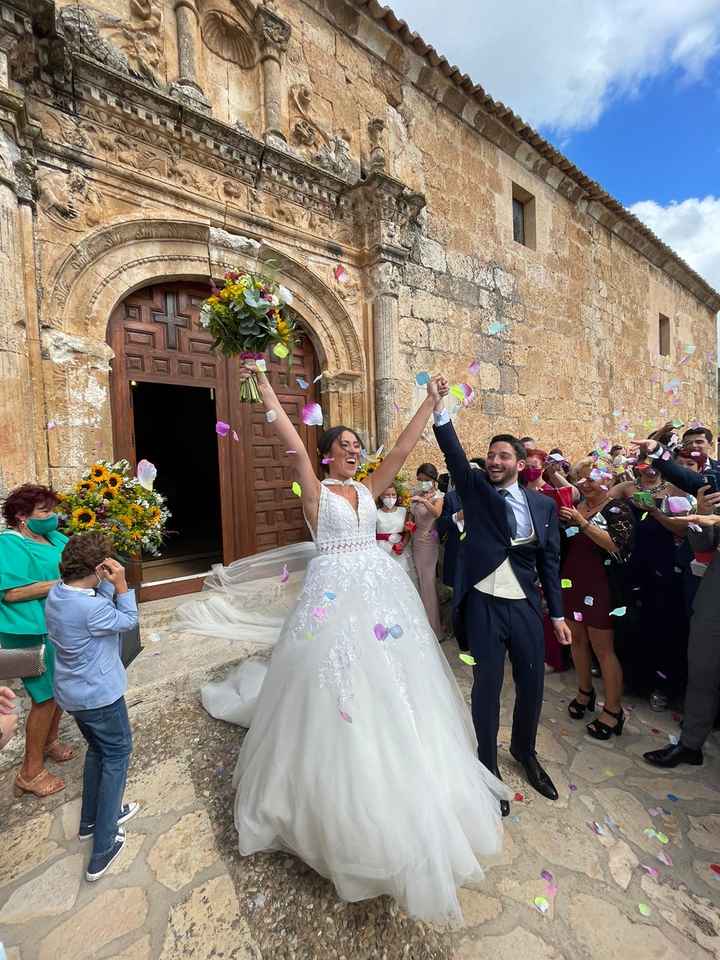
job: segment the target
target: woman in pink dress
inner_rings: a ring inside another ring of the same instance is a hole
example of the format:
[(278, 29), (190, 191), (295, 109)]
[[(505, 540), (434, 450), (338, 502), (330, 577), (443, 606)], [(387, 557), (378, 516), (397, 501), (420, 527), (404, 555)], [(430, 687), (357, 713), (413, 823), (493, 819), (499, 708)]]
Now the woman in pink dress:
[(443, 634), (440, 618), (440, 612), (436, 578), (439, 549), (439, 538), (436, 528), (436, 522), (442, 511), (444, 496), (437, 490), (438, 472), (434, 465), (426, 463), (419, 467), (416, 474), (418, 483), (415, 495), (412, 498), (412, 507), (416, 528), (413, 537), (413, 556), (417, 573), (420, 594), (429, 622), (439, 640)]

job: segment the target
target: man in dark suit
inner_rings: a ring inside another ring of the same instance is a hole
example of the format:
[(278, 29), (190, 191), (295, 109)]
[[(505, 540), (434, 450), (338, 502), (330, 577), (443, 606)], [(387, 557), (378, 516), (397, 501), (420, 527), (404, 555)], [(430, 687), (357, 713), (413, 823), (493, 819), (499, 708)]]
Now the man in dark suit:
[[(543, 620), (538, 582), (539, 578), (559, 642), (569, 645), (572, 636), (564, 618), (559, 571), (560, 543), (557, 509), (552, 498), (518, 487), (518, 472), (524, 468), (525, 448), (510, 434), (493, 437), (486, 459), (486, 471), (472, 470), (439, 395), (435, 413), (435, 434), (463, 506), (464, 527), (462, 595), (459, 599), (460, 648), (469, 650), (475, 660), (472, 708), (480, 761), (493, 772), (497, 772), (497, 739), (505, 657), (509, 652), (516, 691), (510, 752), (525, 770), (530, 785), (553, 801), (558, 795), (550, 777), (537, 760), (535, 744), (542, 703), (544, 683), (544, 647)], [(510, 809), (503, 800), (502, 811), (505, 816)]]

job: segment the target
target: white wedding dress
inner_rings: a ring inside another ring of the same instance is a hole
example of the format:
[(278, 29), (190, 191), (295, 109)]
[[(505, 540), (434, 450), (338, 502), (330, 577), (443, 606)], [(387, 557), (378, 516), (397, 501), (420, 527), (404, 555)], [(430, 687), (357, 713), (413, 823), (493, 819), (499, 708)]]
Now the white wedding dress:
[[(412, 916), (434, 922), (461, 921), (456, 887), (482, 879), (481, 860), (498, 854), (503, 843), (498, 798), (508, 796), (507, 790), (477, 759), (475, 738), (468, 710), (426, 617), (420, 598), (401, 566), (376, 545), (376, 509), (370, 490), (352, 480), (358, 496), (358, 509), (322, 485), (313, 558), (309, 562), (296, 604), (285, 620), (267, 668), (256, 660), (242, 664), (228, 680), (203, 688), (203, 702), (212, 714), (251, 726), (241, 749), (235, 773), (235, 819), (241, 854), (280, 850), (293, 853), (334, 883), (340, 897), (349, 902), (389, 894)], [(215, 605), (225, 603), (223, 632), (241, 614), (237, 605), (230, 611), (220, 571), (215, 571)], [(186, 610), (187, 623), (197, 628), (211, 610), (203, 600)], [(273, 616), (267, 593), (260, 625), (267, 639)], [(272, 553), (253, 561), (269, 569)], [(277, 560), (272, 583), (279, 582)], [(296, 548), (301, 557), (308, 547)]]

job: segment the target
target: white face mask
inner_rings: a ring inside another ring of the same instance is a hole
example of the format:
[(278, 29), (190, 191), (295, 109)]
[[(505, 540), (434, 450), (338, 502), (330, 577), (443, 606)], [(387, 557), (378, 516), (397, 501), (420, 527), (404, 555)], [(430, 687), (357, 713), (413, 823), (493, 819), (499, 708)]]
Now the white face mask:
[(433, 488), (433, 482), (428, 480), (429, 481), (419, 481), (418, 486), (419, 490), (423, 492), (430, 492)]
[(383, 497), (382, 500), (383, 506), (387, 508), (391, 508), (395, 506), (397, 502), (397, 497), (387, 496), (389, 497)]

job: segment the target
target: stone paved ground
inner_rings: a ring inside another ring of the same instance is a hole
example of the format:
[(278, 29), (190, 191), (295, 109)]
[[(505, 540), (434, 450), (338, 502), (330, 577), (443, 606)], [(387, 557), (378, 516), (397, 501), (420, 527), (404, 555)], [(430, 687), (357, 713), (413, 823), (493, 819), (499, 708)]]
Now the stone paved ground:
[[(205, 716), (194, 692), (209, 663), (216, 672), (239, 654), (236, 646), (195, 637), (179, 639), (167, 631), (167, 611), (149, 608), (144, 612), (146, 649), (132, 669), (131, 712), (136, 744), (128, 797), (143, 802), (142, 814), (129, 824), (127, 847), (110, 876), (91, 886), (81, 878), (89, 848), (77, 841), (81, 760), (64, 765), (69, 785), (61, 796), (42, 801), (12, 797), (13, 750), (0, 756), (0, 935), (10, 960), (209, 960), (216, 957), (243, 960), (476, 960), (617, 960), (625, 955), (633, 960), (720, 960), (720, 878), (709, 866), (720, 859), (720, 750), (714, 738), (704, 768), (684, 768), (664, 775), (644, 765), (641, 752), (664, 743), (678, 728), (671, 715), (656, 715), (637, 703), (623, 737), (605, 746), (583, 737), (583, 726), (569, 721), (565, 706), (572, 693), (572, 675), (549, 676), (539, 750), (561, 792), (554, 805), (528, 790), (505, 750), (503, 777), (524, 799), (513, 804), (502, 860), (490, 869), (483, 889), (461, 891), (466, 926), (453, 932), (409, 921), (388, 899), (350, 906), (337, 901), (329, 884), (291, 856), (266, 855), (240, 860), (234, 843), (231, 775), (242, 731)], [(469, 692), (470, 674), (446, 644), (463, 690)], [(507, 725), (511, 706), (509, 682), (502, 714)], [(547, 912), (539, 913), (534, 898), (546, 897)]]

